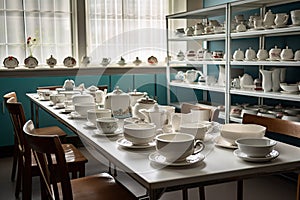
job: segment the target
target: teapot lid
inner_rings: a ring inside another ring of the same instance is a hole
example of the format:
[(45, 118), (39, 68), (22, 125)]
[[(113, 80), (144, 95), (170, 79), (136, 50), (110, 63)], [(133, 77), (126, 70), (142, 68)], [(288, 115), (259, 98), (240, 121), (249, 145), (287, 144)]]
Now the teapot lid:
[(117, 95), (121, 94), (124, 92), (118, 87), (120, 86), (116, 86), (112, 93), (112, 94)]
[(142, 96), (146, 93), (140, 92), (138, 92), (135, 88), (133, 92), (129, 92), (129, 95), (132, 96)]
[(91, 91), (89, 92), (94, 92), (98, 90), (98, 87), (97, 87), (93, 85), (87, 88), (87, 90)]
[(149, 96), (145, 96), (147, 97), (142, 98), (137, 101), (138, 103), (147, 104), (154, 104), (157, 102), (153, 99), (149, 98)]

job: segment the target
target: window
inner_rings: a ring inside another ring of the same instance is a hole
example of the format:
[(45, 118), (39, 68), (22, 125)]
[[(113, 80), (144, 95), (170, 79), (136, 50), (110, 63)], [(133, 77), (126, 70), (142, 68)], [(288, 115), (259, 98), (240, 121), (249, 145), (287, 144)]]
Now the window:
[(31, 54), (25, 44), (28, 37), (36, 38), (37, 42), (32, 49), (33, 50), (32, 55), (37, 58), (40, 64), (45, 64), (47, 59), (52, 55), (57, 59), (58, 64), (62, 64), (64, 58), (68, 56), (72, 56), (72, 45), (71, 14), (72, 1), (64, 0), (0, 0), (0, 55), (2, 59), (8, 56), (15, 56), (23, 66), (24, 59)]
[(137, 57), (145, 62), (149, 56), (156, 56), (160, 62), (163, 62), (166, 56), (166, 44), (165, 17), (168, 13), (168, 5), (169, 1), (165, 0), (92, 0), (87, 4), (88, 12), (89, 34), (88, 53), (94, 63), (100, 63), (103, 57), (109, 57), (116, 63), (122, 55), (129, 64)]

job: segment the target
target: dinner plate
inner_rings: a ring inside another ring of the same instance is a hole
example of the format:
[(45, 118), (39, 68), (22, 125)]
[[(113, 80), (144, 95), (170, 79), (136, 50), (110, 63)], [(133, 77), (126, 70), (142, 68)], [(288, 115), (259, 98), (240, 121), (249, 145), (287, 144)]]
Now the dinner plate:
[(215, 145), (216, 146), (232, 149), (236, 149), (238, 148), (237, 145), (231, 143), (226, 141), (222, 136), (218, 136), (214, 139)]
[(251, 157), (246, 154), (242, 152), (238, 149), (234, 150), (234, 155), (246, 161), (253, 162), (265, 162), (270, 161), (278, 157), (279, 156), (279, 152), (276, 150), (274, 150), (265, 156), (263, 157)]
[(87, 121), (84, 125), (89, 128), (96, 128), (96, 125), (93, 123), (89, 121)]
[(119, 135), (123, 133), (123, 130), (120, 128), (117, 129), (117, 130), (112, 133), (103, 133), (101, 130), (97, 129), (93, 131), (96, 135), (101, 136), (107, 137), (111, 137)]
[(205, 157), (204, 155), (200, 153), (193, 155), (188, 156), (184, 161), (180, 162), (173, 162), (167, 161), (166, 157), (160, 154), (157, 151), (152, 153), (149, 156), (149, 160), (155, 163), (170, 166), (187, 166), (203, 161)]
[(141, 149), (154, 147), (156, 144), (156, 142), (154, 141), (150, 142), (146, 144), (139, 145), (133, 144), (133, 143), (129, 141), (124, 138), (121, 138), (116, 141), (118, 145), (122, 146), (123, 147), (135, 149)]

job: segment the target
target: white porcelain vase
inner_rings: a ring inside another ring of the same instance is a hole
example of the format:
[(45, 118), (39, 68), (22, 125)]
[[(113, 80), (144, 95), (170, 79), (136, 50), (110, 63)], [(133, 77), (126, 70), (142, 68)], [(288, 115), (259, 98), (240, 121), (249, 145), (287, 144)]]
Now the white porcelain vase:
[(264, 70), (260, 70), (260, 72), (262, 75), (262, 87), (265, 93), (266, 92), (270, 92), (272, 89), (272, 75), (273, 71)]
[(279, 91), (280, 87), (280, 78), (281, 70), (280, 68), (276, 68), (272, 70), (272, 91), (275, 92)]

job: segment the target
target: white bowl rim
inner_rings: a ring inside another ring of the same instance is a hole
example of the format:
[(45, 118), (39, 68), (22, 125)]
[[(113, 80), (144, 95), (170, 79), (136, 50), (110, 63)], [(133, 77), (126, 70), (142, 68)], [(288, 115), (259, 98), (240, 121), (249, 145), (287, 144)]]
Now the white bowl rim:
[(125, 129), (128, 130), (151, 130), (156, 128), (156, 125), (152, 123), (135, 123), (131, 124), (128, 124), (124, 125), (124, 131)]
[[(277, 143), (277, 141), (267, 138), (256, 138), (246, 137), (244, 138), (240, 138), (236, 140), (235, 139), (235, 143), (238, 145), (241, 145), (249, 147), (253, 147), (262, 148), (275, 146)], [(249, 144), (247, 144), (241, 143), (239, 142), (244, 140), (250, 140), (248, 141), (255, 140), (267, 141), (271, 142), (267, 145), (263, 145)]]
[(117, 122), (120, 120), (118, 118), (110, 117), (102, 117), (100, 118), (96, 118), (96, 122)]
[[(238, 133), (236, 132), (242, 133), (246, 133), (254, 130), (252, 129), (253, 130), (241, 129), (243, 130), (239, 129), (232, 129), (232, 126), (247, 127), (255, 127), (260, 130), (256, 130), (259, 132), (266, 131), (266, 127), (261, 125), (255, 124), (241, 124), (231, 123), (227, 123), (229, 124), (224, 124), (221, 126), (221, 130), (219, 131), (224, 132), (224, 131), (229, 132), (233, 132)], [(226, 129), (227, 128), (229, 129)]]

